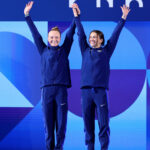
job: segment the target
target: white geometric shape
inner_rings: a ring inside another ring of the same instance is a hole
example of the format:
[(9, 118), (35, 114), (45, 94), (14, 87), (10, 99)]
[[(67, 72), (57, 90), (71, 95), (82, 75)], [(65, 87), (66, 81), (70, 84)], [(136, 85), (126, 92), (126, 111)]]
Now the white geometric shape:
[[(110, 8), (113, 8), (113, 0), (105, 0), (107, 1)], [(96, 0), (96, 7), (99, 8), (101, 7), (101, 0)]]
[(24, 97), (12, 83), (0, 72), (0, 107), (33, 107), (31, 108), (35, 107)]
[(74, 4), (75, 0), (69, 0), (69, 6), (71, 9), (73, 2)]
[[(136, 2), (140, 5), (138, 6), (142, 8), (143, 7), (144, 7), (143, 1), (141, 0), (136, 0), (134, 1), (138, 1)], [(129, 7), (131, 2), (134, 0), (131, 0), (126, 0), (126, 6)]]
[(107, 0), (107, 1), (109, 5), (109, 7), (111, 7), (112, 9), (113, 5), (113, 0)]
[(101, 0), (96, 0), (96, 7), (99, 8), (101, 7)]

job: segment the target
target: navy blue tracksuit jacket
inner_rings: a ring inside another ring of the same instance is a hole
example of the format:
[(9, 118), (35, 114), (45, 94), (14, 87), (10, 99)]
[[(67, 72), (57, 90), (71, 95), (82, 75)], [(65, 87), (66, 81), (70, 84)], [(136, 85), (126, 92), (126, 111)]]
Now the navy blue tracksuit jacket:
[(63, 85), (69, 87), (71, 87), (70, 71), (69, 67), (69, 63), (68, 56), (70, 52), (71, 47), (73, 40), (73, 36), (75, 32), (75, 25), (74, 20), (72, 23), (70, 27), (70, 30), (67, 32), (65, 40), (62, 46), (58, 47), (60, 46), (54, 47), (48, 46), (44, 43), (42, 38), (30, 17), (31, 16), (26, 16), (25, 19), (30, 29), (36, 45), (41, 56), (41, 70), (42, 78), (41, 87), (47, 86), (50, 85)]
[(88, 86), (93, 87), (102, 87), (108, 89), (109, 78), (110, 72), (110, 64), (109, 66), (110, 59), (113, 53), (115, 48), (121, 31), (124, 25), (125, 21), (124, 19), (121, 19), (118, 24), (107, 43), (104, 47), (96, 48), (91, 48), (87, 42), (86, 36), (82, 25), (80, 22), (80, 17), (75, 17), (75, 21), (78, 31), (79, 43), (82, 55), (82, 65), (81, 72), (82, 70), (81, 79), (81, 88)]

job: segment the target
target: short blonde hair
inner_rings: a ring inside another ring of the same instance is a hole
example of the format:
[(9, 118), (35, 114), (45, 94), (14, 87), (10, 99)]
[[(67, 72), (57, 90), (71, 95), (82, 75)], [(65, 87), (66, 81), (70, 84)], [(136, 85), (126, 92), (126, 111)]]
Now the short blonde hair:
[(61, 36), (61, 33), (58, 27), (56, 26), (52, 28), (51, 29), (49, 32), (52, 31), (58, 31)]

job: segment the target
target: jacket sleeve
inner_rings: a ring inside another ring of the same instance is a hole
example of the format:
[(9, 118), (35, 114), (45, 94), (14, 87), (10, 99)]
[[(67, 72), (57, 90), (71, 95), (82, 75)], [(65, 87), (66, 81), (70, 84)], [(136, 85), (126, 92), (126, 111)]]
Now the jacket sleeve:
[(36, 27), (33, 22), (30, 16), (26, 16), (25, 19), (29, 27), (33, 37), (35, 43), (37, 47), (40, 54), (41, 55), (42, 54), (44, 49), (46, 46), (46, 44), (44, 43), (42, 38)]
[(67, 53), (69, 55), (71, 47), (73, 42), (73, 38), (75, 31), (75, 27), (76, 27), (74, 18), (70, 26), (68, 32), (67, 30), (66, 36), (64, 41), (63, 46)]
[(110, 38), (107, 42), (106, 46), (105, 47), (109, 56), (110, 56), (110, 58), (113, 53), (116, 46), (117, 42), (119, 38), (119, 36), (125, 23), (125, 20), (123, 19), (121, 19), (118, 23), (113, 32)]
[(86, 51), (87, 46), (88, 48), (89, 46), (87, 42), (87, 39), (82, 25), (80, 20), (80, 16), (76, 17), (75, 16), (75, 21), (78, 33), (79, 44), (81, 51), (82, 54), (85, 49)]

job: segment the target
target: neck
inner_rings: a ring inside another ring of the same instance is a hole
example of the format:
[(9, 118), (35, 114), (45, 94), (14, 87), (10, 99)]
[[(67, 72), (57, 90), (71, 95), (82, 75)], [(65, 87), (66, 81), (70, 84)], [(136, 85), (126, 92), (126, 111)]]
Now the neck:
[(92, 48), (100, 48), (101, 47), (101, 43), (100, 45), (96, 45), (95, 47)]
[(60, 45), (54, 46), (49, 45), (50, 49), (54, 50), (58, 50), (59, 46)]

